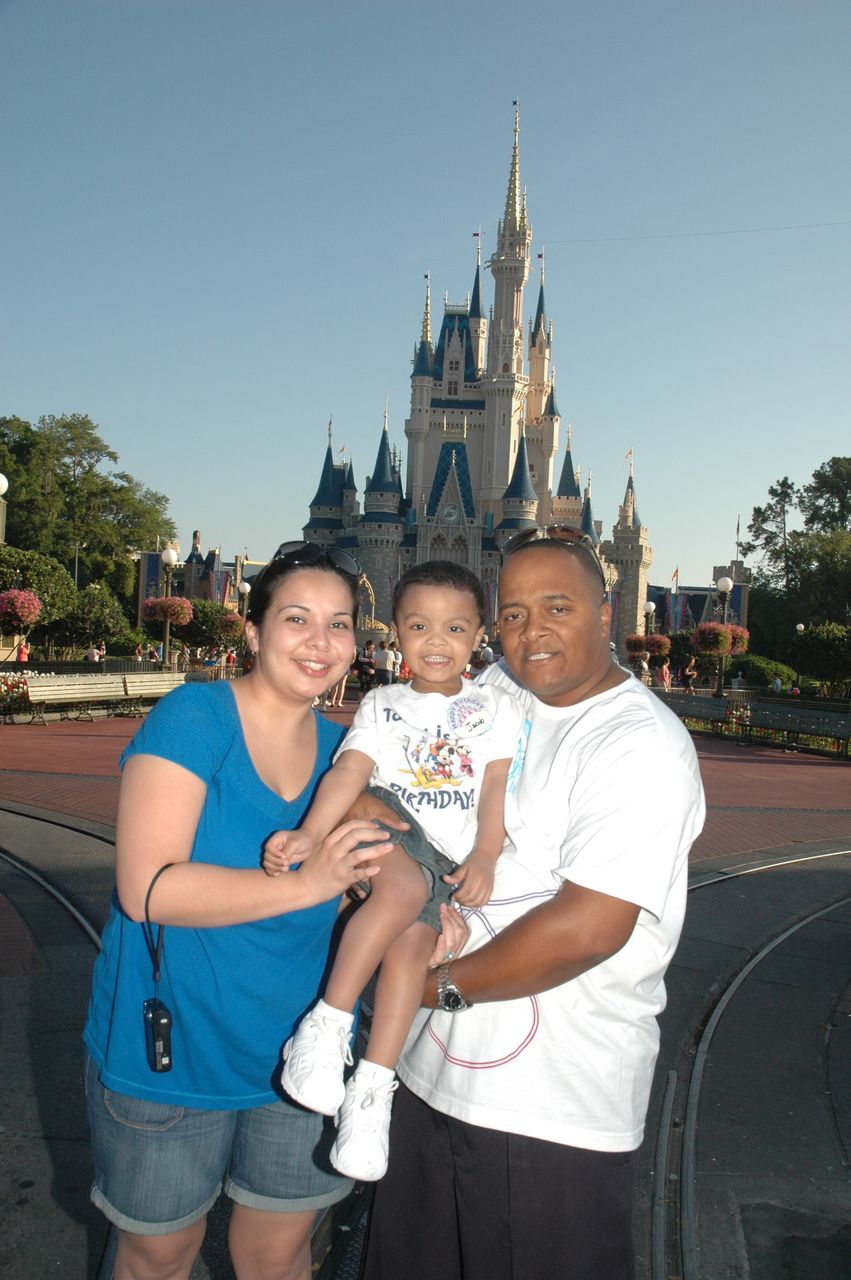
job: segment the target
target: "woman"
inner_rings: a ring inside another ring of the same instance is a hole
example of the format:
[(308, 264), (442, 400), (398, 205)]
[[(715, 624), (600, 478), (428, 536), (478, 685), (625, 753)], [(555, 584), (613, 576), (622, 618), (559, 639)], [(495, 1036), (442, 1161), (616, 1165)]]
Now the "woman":
[[(303, 866), (271, 880), (259, 868), (263, 840), (276, 828), (297, 826), (344, 732), (312, 712), (313, 699), (341, 679), (353, 659), (357, 564), (351, 557), (307, 544), (286, 544), (253, 586), (246, 631), (253, 667), (242, 680), (185, 685), (158, 703), (124, 754), (116, 843), (117, 892), (95, 973), (85, 1037), (89, 1055), (86, 1083), (96, 1176), (91, 1198), (119, 1229), (115, 1280), (187, 1278), (204, 1236), (206, 1214), (223, 1186), (233, 1202), (228, 1245), (239, 1280), (307, 1280), (310, 1274), (309, 1236), (316, 1210), (344, 1197), (352, 1185), (332, 1172), (326, 1156), (334, 1133), (324, 1134), (322, 1118), (279, 1099), (280, 1047), (317, 995), (342, 892), (376, 872), (387, 842), (356, 854), (359, 842), (387, 838), (365, 819), (345, 822)], [(170, 1043), (147, 1044), (142, 1005), (157, 998), (171, 1018)]]

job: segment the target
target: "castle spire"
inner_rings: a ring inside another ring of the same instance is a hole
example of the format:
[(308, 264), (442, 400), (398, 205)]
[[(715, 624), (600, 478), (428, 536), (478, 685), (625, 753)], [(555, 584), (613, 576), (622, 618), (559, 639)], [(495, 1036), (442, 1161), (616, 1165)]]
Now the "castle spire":
[(481, 302), (481, 277), (480, 254), (480, 240), (477, 238), (477, 261), (473, 288), (469, 306), (468, 314), (471, 319), (482, 319)]
[(425, 274), (426, 286), (426, 290), (425, 305), (421, 337), (421, 342), (426, 342), (430, 347), (432, 343), (431, 318), (430, 311), (430, 272)]
[(514, 139), (512, 157), (503, 223), (503, 231), (507, 232), (520, 230), (524, 211), (521, 194), (519, 168), (519, 101), (515, 100), (514, 127)]

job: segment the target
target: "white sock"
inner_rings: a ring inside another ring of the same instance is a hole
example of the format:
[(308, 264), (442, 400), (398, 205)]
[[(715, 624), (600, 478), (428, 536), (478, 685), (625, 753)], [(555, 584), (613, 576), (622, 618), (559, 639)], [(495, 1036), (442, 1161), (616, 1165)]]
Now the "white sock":
[(382, 1065), (361, 1058), (355, 1072), (359, 1080), (378, 1086), (391, 1082), (395, 1077), (395, 1071)]
[(321, 998), (315, 1006), (313, 1012), (317, 1015), (338, 1023), (343, 1026), (346, 1030), (350, 1030), (352, 1026), (354, 1018), (353, 1013), (341, 1010), (328, 1004)]

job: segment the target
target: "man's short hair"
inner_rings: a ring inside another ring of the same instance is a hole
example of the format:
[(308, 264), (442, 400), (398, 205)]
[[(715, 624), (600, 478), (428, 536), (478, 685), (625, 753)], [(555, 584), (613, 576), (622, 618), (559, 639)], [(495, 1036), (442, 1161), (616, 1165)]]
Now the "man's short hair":
[(393, 614), (395, 618), (405, 591), (412, 586), (431, 586), (449, 588), (468, 593), (472, 596), (481, 623), (485, 622), (485, 599), (482, 585), (478, 577), (467, 566), (444, 560), (430, 560), (410, 568), (403, 573), (396, 584), (393, 596)]

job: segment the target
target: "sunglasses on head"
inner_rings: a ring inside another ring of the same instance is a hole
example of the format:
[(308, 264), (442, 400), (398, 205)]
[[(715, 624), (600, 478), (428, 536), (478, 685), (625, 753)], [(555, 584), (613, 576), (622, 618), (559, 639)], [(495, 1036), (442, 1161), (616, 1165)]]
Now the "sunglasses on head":
[(589, 535), (580, 529), (566, 525), (552, 525), (543, 527), (535, 526), (519, 531), (507, 540), (502, 549), (503, 562), (512, 554), (533, 543), (540, 542), (564, 545), (569, 551), (574, 549), (584, 552), (591, 558), (600, 577), (604, 592), (608, 591), (604, 570), (598, 554)]
[(272, 558), (272, 562), (283, 562), (290, 567), (310, 567), (320, 565), (328, 565), (340, 572), (358, 579), (362, 572), (359, 562), (346, 551), (333, 547), (325, 548), (315, 543), (300, 541), (293, 541), (281, 544)]

